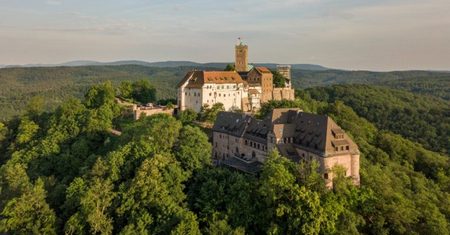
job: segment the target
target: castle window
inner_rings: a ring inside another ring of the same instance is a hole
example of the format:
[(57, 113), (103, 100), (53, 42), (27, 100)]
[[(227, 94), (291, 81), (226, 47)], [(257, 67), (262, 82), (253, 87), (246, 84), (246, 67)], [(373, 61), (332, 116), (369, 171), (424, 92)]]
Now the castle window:
[(329, 178), (328, 173), (325, 173), (324, 175), (324, 179), (328, 179)]
[(209, 96), (212, 96), (212, 93), (209, 93)]
[(349, 146), (347, 144), (346, 149), (347, 150), (349, 150)]
[(236, 147), (235, 151), (238, 155), (239, 151), (238, 147)]
[(256, 155), (255, 151), (252, 151), (252, 158), (255, 158), (256, 156)]
[(245, 145), (248, 145), (248, 141), (246, 139), (245, 141)]
[(337, 147), (335, 147), (335, 151), (339, 151), (339, 148)]

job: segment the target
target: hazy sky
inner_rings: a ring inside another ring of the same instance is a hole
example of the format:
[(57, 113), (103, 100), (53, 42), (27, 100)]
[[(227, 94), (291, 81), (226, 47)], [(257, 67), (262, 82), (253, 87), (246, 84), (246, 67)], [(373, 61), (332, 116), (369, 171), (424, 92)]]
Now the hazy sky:
[(177, 60), (188, 60), (200, 62), (225, 62), (234, 60), (234, 44), (240, 35), (249, 46), (250, 62), (305, 63), (319, 64), (333, 68), (385, 70), (422, 69), (450, 69), (450, 0), (249, 0), (226, 0), (218, 1), (196, 0), (31, 0), (0, 0), (0, 64), (57, 63), (75, 60), (90, 60), (107, 61), (136, 59), (150, 61)]

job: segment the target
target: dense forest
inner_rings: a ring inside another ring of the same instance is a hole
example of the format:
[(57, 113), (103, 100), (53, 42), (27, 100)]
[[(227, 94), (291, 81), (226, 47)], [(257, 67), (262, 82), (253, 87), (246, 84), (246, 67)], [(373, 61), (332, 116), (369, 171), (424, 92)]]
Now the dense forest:
[[(379, 107), (371, 112), (393, 112), (394, 107), (413, 106), (420, 102), (406, 94), (364, 86), (342, 86), (349, 90), (349, 98), (340, 95), (341, 86), (308, 90), (300, 93), (298, 100), (271, 102), (263, 106), (259, 115), (263, 116), (276, 107), (297, 107), (310, 112), (330, 115), (355, 141), (361, 150), (361, 187), (354, 187), (338, 168), (333, 190), (327, 190), (316, 170), (317, 164), (296, 164), (272, 152), (259, 175), (248, 175), (225, 168), (211, 166), (211, 147), (206, 134), (191, 121), (196, 118), (190, 111), (180, 113), (178, 118), (162, 114), (143, 118), (135, 122), (125, 122), (124, 111), (114, 99), (120, 89), (108, 82), (95, 85), (87, 89), (82, 99), (69, 99), (53, 111), (29, 104), (21, 116), (0, 124), (0, 232), (17, 234), (236, 234), (450, 234), (450, 160), (444, 151), (434, 152), (424, 148), (425, 144), (411, 134), (394, 132), (396, 119), (386, 118), (382, 123), (362, 111), (355, 100), (360, 99), (369, 104), (371, 100), (360, 95), (366, 93), (382, 97), (373, 97), (376, 105), (379, 99), (394, 106)], [(210, 110), (197, 117), (206, 121), (212, 121), (217, 110)], [(110, 130), (119, 126), (122, 131), (120, 136), (110, 134)], [(439, 100), (429, 106), (430, 110), (446, 104)], [(138, 83), (131, 83), (131, 97), (142, 97), (132, 95)], [(421, 126), (420, 118), (414, 118), (411, 124)], [(429, 146), (441, 146), (431, 141)]]
[[(0, 120), (6, 121), (16, 115), (22, 114), (30, 100), (34, 97), (39, 96), (44, 100), (46, 110), (52, 110), (71, 97), (80, 99), (90, 86), (109, 80), (116, 85), (125, 80), (134, 81), (146, 79), (158, 90), (156, 99), (164, 99), (175, 98), (176, 90), (176, 85), (187, 72), (193, 69), (222, 70), (223, 67), (216, 68), (210, 67), (153, 67), (138, 65), (118, 65), (116, 66), (90, 66), (68, 67), (16, 68), (6, 68), (0, 69), (0, 79), (1, 83), (0, 96)], [(450, 87), (450, 73), (442, 72), (413, 71), (397, 72), (379, 72), (357, 71), (325, 70), (321, 71), (292, 69), (293, 86), (297, 89), (337, 84), (372, 84), (405, 90), (420, 94), (438, 97), (449, 101)]]
[(418, 95), (403, 91), (365, 85), (334, 85), (336, 86), (312, 88), (302, 91), (308, 94), (314, 99), (331, 103), (337, 101), (341, 101), (352, 108), (358, 115), (365, 118), (376, 125), (379, 129), (389, 130), (421, 144), (426, 148), (437, 152), (446, 153), (450, 153), (450, 101), (445, 101), (437, 98)]

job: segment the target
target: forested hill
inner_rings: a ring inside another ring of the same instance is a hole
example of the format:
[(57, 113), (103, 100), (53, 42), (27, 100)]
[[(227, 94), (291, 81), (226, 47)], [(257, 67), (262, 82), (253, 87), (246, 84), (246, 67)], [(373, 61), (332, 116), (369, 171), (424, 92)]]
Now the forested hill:
[(304, 91), (314, 99), (331, 103), (340, 101), (349, 106), (360, 116), (365, 118), (373, 123), (379, 128), (385, 130), (389, 130), (413, 141), (420, 143), (426, 148), (434, 151), (448, 154), (450, 150), (450, 101), (442, 100), (437, 98), (419, 95), (404, 91), (366, 85), (334, 85), (336, 86), (311, 88)]
[[(297, 164), (272, 151), (258, 176), (249, 175), (225, 168), (211, 166), (211, 146), (205, 133), (193, 124), (197, 114), (186, 111), (175, 117), (162, 114), (130, 121), (115, 101), (116, 92), (123, 94), (130, 90), (132, 99), (146, 82), (123, 83), (118, 90), (110, 83), (100, 84), (88, 89), (83, 99), (70, 99), (50, 113), (30, 105), (22, 116), (0, 124), (0, 233), (15, 234), (313, 234), (450, 234), (450, 159), (442, 154), (427, 150), (421, 145), (388, 130), (382, 130), (356, 112), (344, 102), (337, 99), (339, 88), (302, 92), (299, 100), (270, 102), (262, 106), (261, 117), (275, 107), (297, 107), (309, 112), (329, 115), (355, 140), (361, 153), (361, 186), (356, 188), (339, 168), (333, 170), (335, 188), (327, 190), (315, 164)], [(346, 87), (356, 94), (359, 89), (365, 92), (378, 93), (363, 86)], [(109, 134), (110, 128), (122, 127), (122, 136)], [(385, 97), (386, 102), (396, 102), (393, 94)], [(389, 127), (395, 120), (387, 118), (386, 123)], [(213, 115), (206, 111), (200, 117)], [(310, 98), (317, 95), (322, 101)]]
[(415, 93), (439, 97), (450, 101), (450, 72), (413, 71), (382, 72), (360, 71), (351, 71), (333, 70), (319, 71), (297, 70), (293, 70), (293, 85), (297, 88), (303, 88), (339, 84), (370, 84), (406, 90)]
[[(186, 72), (195, 69), (223, 69), (223, 67), (214, 68), (210, 67), (154, 67), (138, 65), (118, 65), (116, 66), (96, 66), (25, 68), (6, 68), (0, 69), (0, 120), (9, 119), (13, 116), (21, 113), (31, 98), (35, 96), (41, 96), (45, 102), (48, 109), (52, 109), (61, 104), (70, 97), (81, 98), (86, 91), (91, 85), (100, 83), (109, 80), (116, 84), (124, 80), (136, 81), (142, 79), (147, 79), (156, 87), (158, 99), (176, 98), (176, 85)], [(377, 72), (328, 70), (324, 71), (300, 70), (294, 68), (292, 74), (294, 87), (298, 89), (310, 87), (338, 84), (374, 84), (408, 90), (415, 93), (439, 97), (448, 100), (450, 92), (450, 73), (418, 71), (392, 72), (381, 73)]]

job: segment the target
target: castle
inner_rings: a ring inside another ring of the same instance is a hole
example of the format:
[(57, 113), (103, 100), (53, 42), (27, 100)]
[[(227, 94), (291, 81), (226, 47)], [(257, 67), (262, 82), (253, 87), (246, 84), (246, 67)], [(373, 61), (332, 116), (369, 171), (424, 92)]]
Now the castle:
[(241, 40), (235, 47), (235, 58), (234, 71), (192, 71), (188, 72), (178, 85), (178, 106), (181, 111), (188, 109), (200, 112), (201, 108), (206, 105), (210, 107), (217, 103), (222, 103), (226, 111), (240, 110), (247, 112), (253, 112), (259, 110), (262, 104), (271, 100), (280, 100), (285, 99), (290, 100), (294, 100), (294, 91), (291, 86), (290, 66), (287, 65), (277, 66), (278, 72), (286, 78), (284, 87), (274, 87), (273, 82), (273, 74), (267, 67), (254, 67), (248, 64), (248, 46), (243, 44)]
[(212, 129), (213, 157), (217, 165), (225, 165), (252, 174), (257, 174), (271, 150), (277, 150), (285, 157), (295, 162), (305, 162), (318, 161), (320, 171), (327, 187), (333, 187), (334, 170), (335, 166), (341, 166), (345, 171), (345, 175), (351, 178), (355, 186), (360, 184), (359, 166), (360, 154), (358, 147), (346, 133), (328, 116), (306, 113), (298, 109), (275, 109), (262, 121), (248, 114), (259, 110), (263, 104), (271, 100), (295, 100), (294, 91), (291, 86), (291, 67), (287, 65), (277, 65), (277, 71), (286, 78), (284, 87), (274, 87), (273, 74), (267, 67), (254, 67), (248, 64), (248, 46), (240, 42), (235, 47), (235, 58), (234, 71), (189, 71), (178, 85), (178, 106), (181, 111), (189, 109), (199, 112), (205, 106), (212, 106), (217, 103), (222, 103), (226, 111), (241, 110), (245, 113), (233, 112), (219, 112)]
[(295, 162), (308, 162), (315, 160), (320, 164), (319, 169), (327, 187), (332, 188), (334, 175), (333, 168), (338, 165), (345, 169), (345, 175), (351, 178), (356, 186), (360, 184), (359, 168), (360, 154), (358, 147), (346, 133), (328, 116), (306, 113), (298, 109), (275, 109), (263, 120), (259, 120), (249, 115), (233, 112), (220, 112), (213, 127), (213, 157), (218, 165), (225, 165), (249, 173), (256, 174), (272, 149), (277, 149), (281, 155)]

